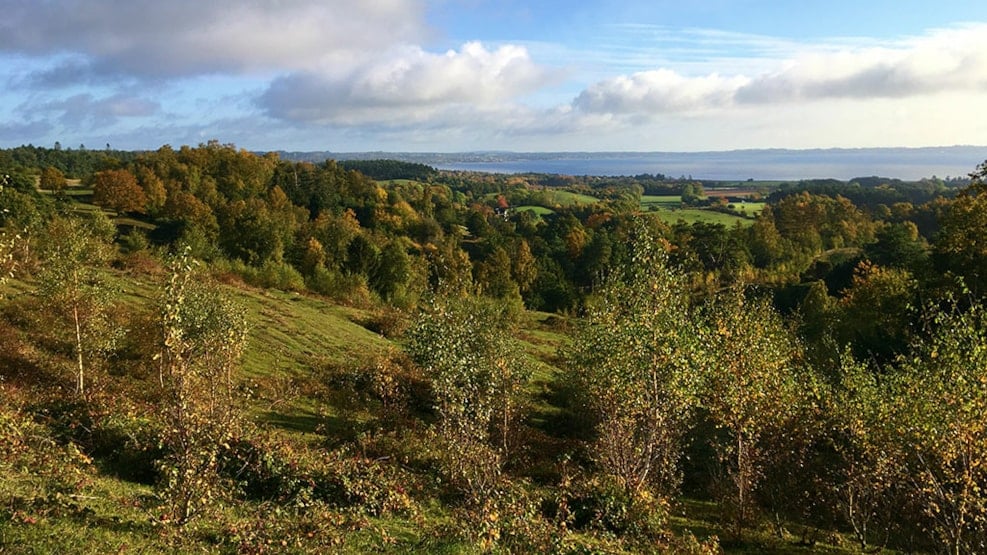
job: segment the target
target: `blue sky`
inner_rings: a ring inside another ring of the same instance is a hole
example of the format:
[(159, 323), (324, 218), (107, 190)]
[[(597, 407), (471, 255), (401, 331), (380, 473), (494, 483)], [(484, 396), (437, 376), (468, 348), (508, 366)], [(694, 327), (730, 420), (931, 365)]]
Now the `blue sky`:
[(793, 1), (739, 0), (653, 1), (322, 0), (218, 1), (178, 0), (0, 0), (0, 147), (27, 144), (145, 149), (218, 140), (251, 149), (358, 151), (575, 150), (697, 151), (754, 148), (805, 148), (987, 144), (987, 3), (980, 1)]

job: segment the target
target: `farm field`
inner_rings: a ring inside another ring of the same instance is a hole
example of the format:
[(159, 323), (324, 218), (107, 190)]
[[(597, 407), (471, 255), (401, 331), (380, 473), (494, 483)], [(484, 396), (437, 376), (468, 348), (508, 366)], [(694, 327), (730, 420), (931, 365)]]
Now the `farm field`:
[(524, 206), (519, 206), (513, 209), (517, 212), (528, 211), (532, 212), (538, 216), (543, 216), (556, 213), (552, 209), (541, 206), (533, 205), (522, 205)]
[(745, 227), (753, 224), (753, 220), (748, 218), (705, 209), (689, 208), (671, 210), (665, 209), (659, 209), (648, 213), (653, 214), (662, 219), (666, 223), (671, 225), (681, 221), (690, 224), (698, 223), (715, 224), (720, 224), (728, 227), (732, 227), (738, 223)]
[(739, 203), (734, 204), (738, 215), (734, 215), (702, 208), (690, 208), (682, 207), (681, 197), (676, 195), (641, 195), (641, 210), (656, 215), (668, 224), (672, 224), (683, 221), (689, 224), (698, 223), (721, 224), (730, 228), (738, 223), (744, 226), (752, 225), (752, 220), (746, 216), (754, 216), (761, 211), (766, 204), (761, 202)]
[(556, 205), (563, 206), (571, 206), (581, 204), (593, 204), (600, 200), (588, 195), (562, 190), (548, 191), (548, 197), (550, 202)]
[(646, 210), (653, 206), (664, 208), (677, 208), (681, 206), (681, 195), (641, 195), (641, 207)]

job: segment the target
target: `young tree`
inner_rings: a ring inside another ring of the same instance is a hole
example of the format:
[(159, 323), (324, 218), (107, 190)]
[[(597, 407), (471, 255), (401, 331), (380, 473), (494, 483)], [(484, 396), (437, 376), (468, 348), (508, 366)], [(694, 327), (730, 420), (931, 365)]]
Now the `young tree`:
[(86, 386), (86, 369), (94, 358), (110, 350), (117, 335), (108, 324), (107, 318), (110, 306), (109, 289), (102, 276), (102, 267), (111, 255), (111, 241), (115, 230), (110, 222), (98, 213), (89, 219), (83, 219), (58, 216), (51, 220), (40, 235), (38, 251), (41, 267), (38, 277), (38, 294), (58, 316), (68, 321), (71, 328), (77, 364), (75, 390), (78, 395), (84, 395)]
[(623, 272), (614, 272), (592, 305), (585, 323), (577, 335), (568, 360), (576, 385), (595, 421), (595, 440), (590, 448), (594, 460), (606, 474), (613, 476), (630, 492), (649, 491), (668, 499), (677, 493), (680, 479), (679, 472), (683, 436), (688, 429), (693, 408), (698, 374), (695, 370), (699, 348), (696, 322), (683, 277), (669, 267), (666, 254), (656, 238), (639, 226), (631, 263)]
[(927, 341), (915, 344), (911, 358), (905, 358), (895, 385), (896, 404), (901, 407), (895, 420), (897, 432), (903, 439), (913, 493), (931, 524), (930, 528), (939, 544), (951, 554), (987, 552), (987, 410), (987, 309), (979, 303), (967, 310), (936, 311), (932, 318), (933, 334)]
[(707, 350), (706, 375), (703, 404), (712, 422), (720, 433), (712, 441), (731, 487), (725, 487), (722, 492), (725, 507), (733, 509), (734, 530), (738, 538), (751, 521), (756, 506), (754, 494), (770, 457), (789, 447), (784, 441), (786, 426), (791, 424), (803, 400), (801, 394), (809, 389), (807, 383), (800, 383), (797, 366), (801, 358), (801, 347), (798, 340), (785, 328), (779, 316), (769, 304), (762, 300), (749, 301), (739, 289), (719, 298), (710, 311), (708, 328), (704, 329), (702, 340)]
[(39, 183), (41, 189), (52, 191), (57, 194), (63, 192), (67, 185), (67, 181), (64, 175), (59, 169), (50, 166), (41, 171)]
[[(20, 235), (14, 235), (9, 237), (4, 233), (0, 233), (0, 286), (9, 278), (13, 277), (18, 263), (16, 257), (16, 253), (20, 248), (20, 243), (22, 239)], [(0, 299), (4, 298), (1, 292), (0, 294)]]
[[(512, 423), (517, 416), (519, 391), (529, 374), (521, 349), (513, 337), (514, 315), (504, 306), (491, 300), (471, 296), (436, 298), (426, 304), (410, 333), (408, 351), (414, 361), (424, 369), (432, 384), (438, 416), (437, 433), (447, 474), (470, 499), (477, 502), (494, 493), (503, 460), (511, 455)], [(490, 435), (493, 429), (499, 437)]]
[(840, 381), (834, 388), (828, 410), (833, 432), (833, 444), (839, 459), (834, 469), (837, 479), (832, 485), (838, 514), (850, 525), (861, 548), (865, 551), (875, 544), (886, 544), (893, 532), (897, 521), (902, 519), (901, 514), (895, 514), (894, 508), (901, 500), (908, 478), (903, 470), (906, 461), (895, 422), (899, 405), (892, 388), (880, 380), (877, 370), (871, 366), (857, 362), (848, 351), (842, 356)]
[(235, 401), (236, 381), (235, 372), (246, 343), (247, 327), (244, 310), (215, 288), (197, 281), (187, 248), (185, 254), (175, 260), (160, 303), (159, 378), (164, 391), (162, 414), (165, 424), (162, 440), (168, 454), (162, 465), (164, 476), (164, 496), (170, 520), (181, 527), (201, 514), (223, 491), (218, 474), (220, 450), (238, 435), (240, 420), (238, 407)]

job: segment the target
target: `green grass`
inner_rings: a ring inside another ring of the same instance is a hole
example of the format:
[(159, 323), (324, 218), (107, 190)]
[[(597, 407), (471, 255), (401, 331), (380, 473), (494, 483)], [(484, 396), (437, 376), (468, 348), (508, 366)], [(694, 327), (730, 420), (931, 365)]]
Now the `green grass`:
[(552, 203), (561, 206), (566, 207), (583, 204), (592, 204), (600, 201), (597, 198), (587, 195), (564, 190), (553, 190), (548, 192)]
[(552, 214), (556, 212), (549, 208), (533, 205), (526, 205), (522, 206), (519, 206), (513, 209), (517, 212), (526, 211), (530, 211), (539, 217)]
[(681, 206), (681, 195), (641, 195), (641, 207), (645, 210), (652, 206), (657, 206), (663, 208), (677, 208)]
[(739, 216), (710, 210), (694, 208), (683, 208), (685, 209), (667, 210), (659, 209), (651, 213), (662, 219), (666, 223), (670, 225), (683, 221), (688, 224), (699, 223), (720, 224), (728, 227), (732, 227), (739, 222), (744, 227), (752, 225), (753, 220)]
[(743, 203), (732, 203), (734, 207), (735, 211), (745, 214), (751, 215), (755, 215), (761, 212), (767, 204), (766, 202), (752, 202), (748, 201)]
[(691, 224), (699, 222), (703, 223), (720, 224), (732, 228), (738, 221), (745, 227), (752, 224), (751, 218), (761, 211), (766, 203), (758, 202), (734, 203), (736, 215), (700, 208), (684, 208), (679, 195), (642, 195), (640, 205), (642, 211), (655, 214), (666, 223), (671, 225), (681, 221)]
[(309, 368), (314, 361), (344, 364), (371, 357), (387, 350), (390, 342), (359, 324), (371, 317), (370, 313), (362, 310), (335, 305), (322, 298), (272, 290), (234, 289), (235, 297), (247, 307), (250, 336), (243, 367), (248, 375), (267, 376), (286, 371), (296, 372)]

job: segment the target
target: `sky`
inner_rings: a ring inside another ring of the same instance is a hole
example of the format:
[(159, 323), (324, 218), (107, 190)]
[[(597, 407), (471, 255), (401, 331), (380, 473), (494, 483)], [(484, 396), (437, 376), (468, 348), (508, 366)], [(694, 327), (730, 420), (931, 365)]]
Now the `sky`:
[(987, 144), (987, 3), (980, 0), (627, 0), (548, 0), (539, 2), (467, 0), (0, 0), (0, 148), (20, 145), (144, 149), (219, 141), (251, 150), (437, 152), (488, 151), (703, 151), (760, 148), (909, 147)]

